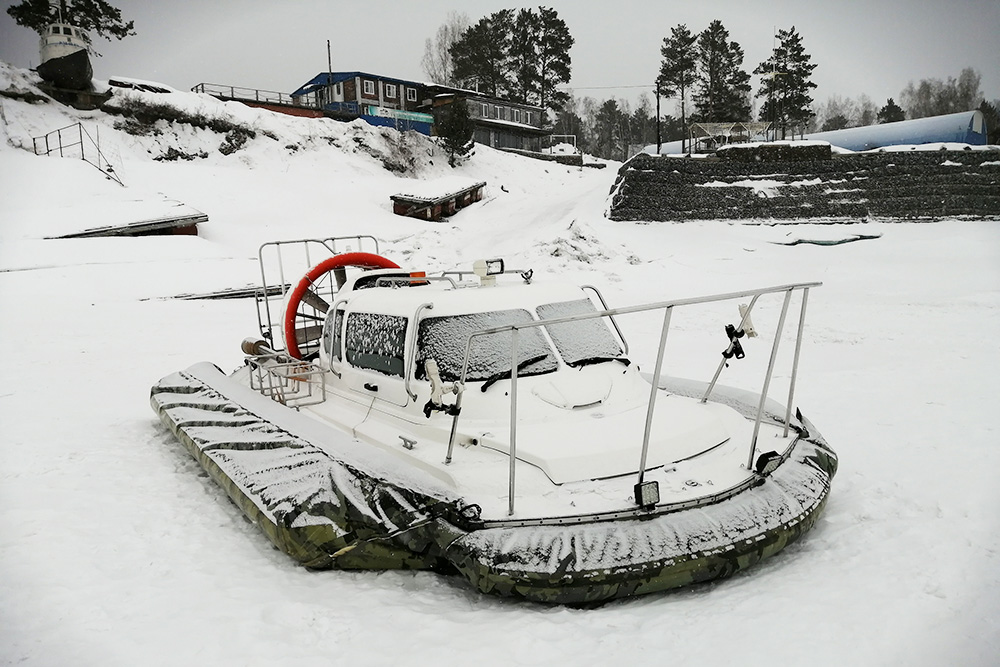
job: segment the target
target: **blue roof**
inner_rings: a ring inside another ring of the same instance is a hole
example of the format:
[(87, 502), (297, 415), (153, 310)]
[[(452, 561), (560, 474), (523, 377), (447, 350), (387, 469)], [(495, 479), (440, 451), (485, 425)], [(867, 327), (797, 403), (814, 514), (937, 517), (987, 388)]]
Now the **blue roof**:
[(349, 72), (323, 72), (318, 74), (308, 82), (304, 84), (297, 90), (290, 95), (294, 96), (298, 96), (307, 94), (313, 92), (317, 89), (359, 77), (389, 82), (399, 85), (405, 85), (413, 87), (424, 85), (418, 82), (404, 80), (358, 71), (351, 71)]
[(987, 129), (982, 111), (971, 111), (840, 130), (807, 134), (805, 139), (826, 141), (835, 146), (854, 151), (862, 151), (875, 149), (886, 146), (949, 142), (982, 145), (987, 144)]

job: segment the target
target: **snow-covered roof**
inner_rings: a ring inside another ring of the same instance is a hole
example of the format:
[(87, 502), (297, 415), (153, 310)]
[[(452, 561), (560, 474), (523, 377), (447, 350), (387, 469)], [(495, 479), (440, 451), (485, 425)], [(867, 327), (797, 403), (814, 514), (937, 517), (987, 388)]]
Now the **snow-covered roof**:
[(943, 142), (976, 145), (985, 145), (987, 141), (987, 129), (983, 113), (976, 110), (965, 112), (833, 131), (814, 133), (806, 135), (807, 139), (821, 140), (842, 148), (854, 151), (862, 151), (895, 145), (914, 145)]

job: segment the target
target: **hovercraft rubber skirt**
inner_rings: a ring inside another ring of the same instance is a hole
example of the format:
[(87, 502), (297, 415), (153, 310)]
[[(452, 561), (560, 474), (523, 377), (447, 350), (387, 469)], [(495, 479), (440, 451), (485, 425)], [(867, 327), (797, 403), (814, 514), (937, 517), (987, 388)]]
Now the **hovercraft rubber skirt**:
[(483, 593), (554, 603), (579, 604), (648, 593), (726, 577), (780, 551), (814, 525), (824, 506), (837, 465), (836, 455), (800, 414), (801, 431), (783, 463), (761, 484), (717, 504), (639, 519), (525, 527), (492, 527), (480, 518), (474, 504), (434, 485), (413, 482), (411, 477), (366, 473), (364, 457), (354, 459), (348, 454), (365, 448), (347, 434), (307, 422), (311, 420), (236, 383), (210, 364), (200, 364), (162, 379), (151, 389), (151, 405), (162, 421), (226, 493), (278, 548), (307, 567), (322, 569), (427, 569), (461, 574)]

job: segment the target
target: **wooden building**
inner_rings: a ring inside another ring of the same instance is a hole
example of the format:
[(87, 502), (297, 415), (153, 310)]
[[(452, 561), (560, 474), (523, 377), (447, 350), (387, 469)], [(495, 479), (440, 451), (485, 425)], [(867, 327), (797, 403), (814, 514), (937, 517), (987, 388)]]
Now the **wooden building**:
[(429, 135), (434, 135), (434, 109), (457, 99), (465, 100), (476, 127), (474, 139), (478, 143), (497, 148), (510, 148), (526, 150), (538, 150), (541, 138), (551, 133), (543, 128), (544, 113), (542, 108), (489, 97), (475, 91), (433, 84), (403, 80), (359, 71), (320, 73), (290, 95), (296, 106), (321, 110), (325, 115), (346, 120), (360, 118), (374, 125), (395, 127), (400, 130), (414, 130)]

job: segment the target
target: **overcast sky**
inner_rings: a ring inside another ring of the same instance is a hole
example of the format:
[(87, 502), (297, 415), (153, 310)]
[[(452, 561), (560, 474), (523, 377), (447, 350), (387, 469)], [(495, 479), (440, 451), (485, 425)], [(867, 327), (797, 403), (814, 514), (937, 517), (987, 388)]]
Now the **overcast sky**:
[[(634, 102), (643, 90), (649, 91), (659, 66), (661, 41), (678, 22), (697, 33), (719, 18), (745, 52), (744, 68), (749, 72), (767, 58), (773, 46), (774, 28), (796, 27), (815, 65), (813, 99), (822, 103), (833, 94), (853, 98), (865, 93), (881, 107), (889, 96), (896, 98), (910, 80), (956, 77), (968, 65), (982, 74), (982, 89), (987, 99), (1000, 99), (1000, 0), (701, 0), (578, 0), (543, 3), (556, 9), (574, 37), (571, 86), (578, 97), (624, 97)], [(135, 26), (137, 35), (120, 42), (94, 41), (102, 57), (94, 60), (95, 78), (105, 80), (115, 75), (157, 81), (185, 90), (202, 82), (290, 92), (327, 68), (326, 40), (330, 39), (334, 71), (360, 70), (405, 79), (426, 80), (420, 64), (426, 39), (433, 36), (452, 9), (466, 13), (472, 22), (501, 8), (536, 5), (478, 0), (337, 1), (324, 0), (111, 0)], [(0, 16), (0, 59), (22, 67), (38, 66), (37, 36), (15, 24), (4, 11)], [(15, 3), (4, 0), (3, 10)]]

